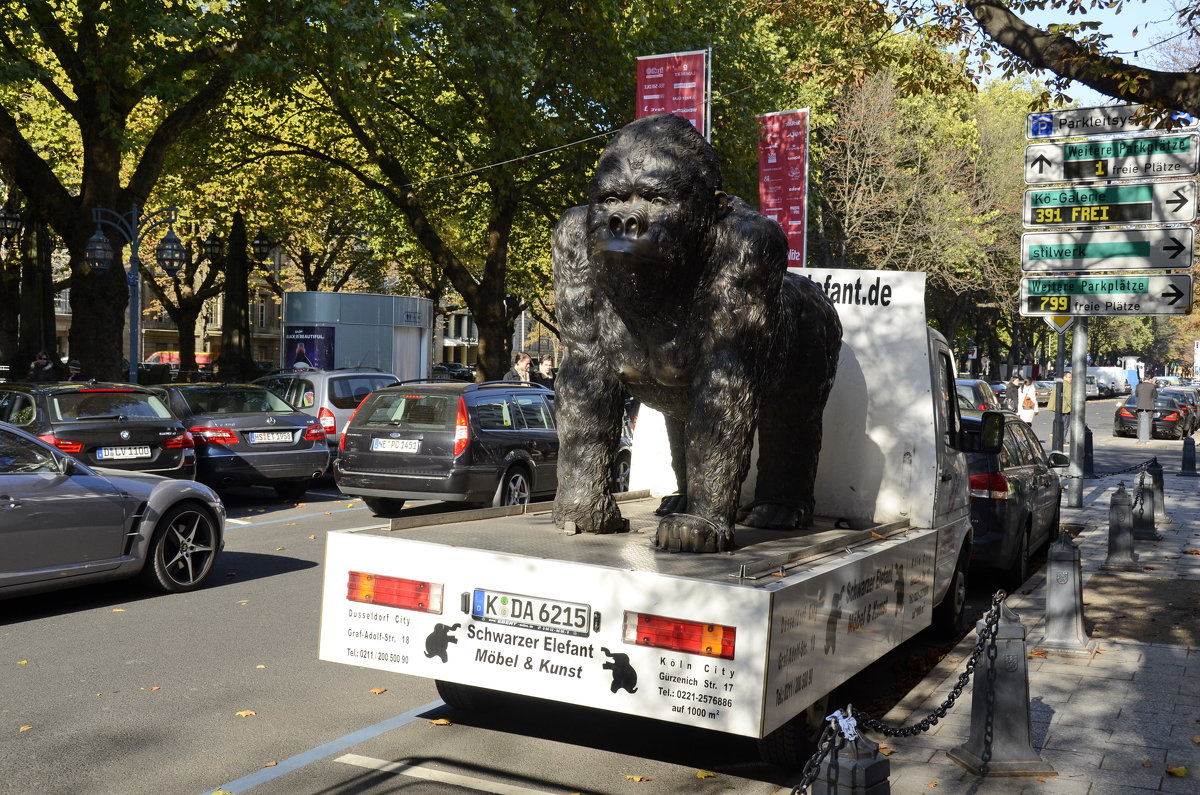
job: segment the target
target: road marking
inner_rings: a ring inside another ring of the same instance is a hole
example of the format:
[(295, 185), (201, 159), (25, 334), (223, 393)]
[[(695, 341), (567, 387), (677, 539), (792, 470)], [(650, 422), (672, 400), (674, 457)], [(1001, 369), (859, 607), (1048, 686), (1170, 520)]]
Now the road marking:
[(226, 517), (226, 524), (245, 525), (251, 524), (252, 523), (246, 520), (230, 518)]
[(347, 754), (338, 758), (334, 761), (378, 771), (399, 774), (415, 778), (469, 788), (478, 791), (492, 793), (499, 795), (544, 795), (548, 790), (523, 787), (434, 769), (423, 763), (399, 763), (353, 754)]
[(385, 733), (409, 724), (430, 712), (445, 706), (445, 702), (439, 699), (311, 749), (281, 762), (269, 768), (265, 768), (206, 792), (210, 794), (218, 790), (224, 790), (240, 794), (325, 758)]

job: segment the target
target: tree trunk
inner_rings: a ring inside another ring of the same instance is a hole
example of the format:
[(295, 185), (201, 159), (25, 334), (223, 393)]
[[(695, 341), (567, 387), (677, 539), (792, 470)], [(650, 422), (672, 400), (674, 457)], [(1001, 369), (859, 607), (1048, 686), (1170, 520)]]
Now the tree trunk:
[(223, 311), (221, 347), (218, 363), (218, 371), (223, 381), (246, 381), (251, 378), (253, 365), (249, 316), (249, 289), (248, 284), (249, 264), (247, 254), (247, 237), (243, 216), (239, 213), (234, 213), (229, 239), (225, 264), (225, 290), (223, 298)]

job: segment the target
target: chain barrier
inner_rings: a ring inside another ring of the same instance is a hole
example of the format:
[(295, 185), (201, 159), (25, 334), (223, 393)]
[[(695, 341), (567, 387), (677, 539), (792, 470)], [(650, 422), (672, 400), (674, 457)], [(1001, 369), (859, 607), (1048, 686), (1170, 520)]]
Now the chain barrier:
[[(849, 705), (844, 714), (841, 709), (829, 716), (817, 744), (817, 751), (804, 765), (801, 781), (791, 790), (791, 795), (803, 794), (814, 782), (826, 757), (832, 757), (830, 769), (836, 785), (837, 767), (837, 752), (857, 736), (857, 727), (861, 726), (891, 737), (915, 736), (928, 730), (944, 718), (960, 697), (970, 680), (982, 655), (986, 653), (992, 664), (989, 674), (993, 688), (995, 678), (996, 638), (1001, 606), (1008, 593), (1000, 589), (993, 595), (991, 605), (984, 617), (984, 627), (966, 664), (947, 698), (927, 716), (917, 723), (906, 727), (892, 727)], [(988, 697), (994, 699), (994, 692), (989, 692)]]
[(1115, 475), (1124, 474), (1140, 470), (1144, 471), (1145, 469), (1154, 459), (1152, 459), (1118, 470), (1105, 473), (1096, 473), (1079, 475), (1061, 474), (1060, 477), (1067, 479), (1077, 478), (1082, 479), (1100, 479)]
[(1144, 464), (1136, 485), (1135, 491), (1131, 505), (1132, 510), (1137, 510), (1140, 506), (1143, 515), (1145, 510), (1144, 501), (1145, 482), (1147, 475), (1146, 467)]

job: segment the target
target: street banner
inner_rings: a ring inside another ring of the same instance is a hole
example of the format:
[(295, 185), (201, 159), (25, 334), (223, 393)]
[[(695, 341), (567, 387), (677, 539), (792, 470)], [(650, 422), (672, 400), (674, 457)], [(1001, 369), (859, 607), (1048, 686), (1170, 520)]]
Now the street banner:
[(759, 124), (759, 141), (760, 207), (763, 214), (780, 224), (788, 239), (788, 267), (805, 267), (806, 255), (808, 149), (809, 109), (798, 109), (765, 114), (757, 117)]
[(636, 119), (659, 113), (673, 113), (690, 121), (710, 141), (710, 118), (708, 102), (710, 95), (710, 60), (708, 50), (693, 51), (637, 57)]

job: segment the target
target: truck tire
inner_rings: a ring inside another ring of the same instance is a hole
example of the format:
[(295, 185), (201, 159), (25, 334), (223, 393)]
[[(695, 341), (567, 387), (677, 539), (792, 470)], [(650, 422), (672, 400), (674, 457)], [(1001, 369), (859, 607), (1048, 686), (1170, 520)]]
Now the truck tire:
[(435, 685), (439, 695), (447, 704), (455, 709), (466, 712), (483, 713), (494, 711), (503, 706), (503, 694), (493, 690), (441, 680), (435, 680)]
[(933, 627), (938, 634), (944, 637), (956, 639), (965, 634), (965, 608), (967, 588), (967, 571), (969, 564), (969, 546), (964, 544), (958, 557), (950, 586), (942, 600), (933, 610)]

